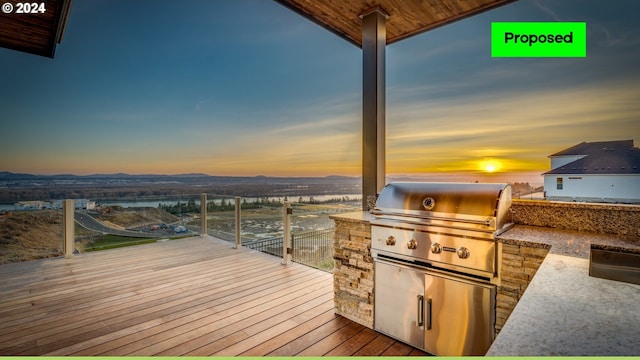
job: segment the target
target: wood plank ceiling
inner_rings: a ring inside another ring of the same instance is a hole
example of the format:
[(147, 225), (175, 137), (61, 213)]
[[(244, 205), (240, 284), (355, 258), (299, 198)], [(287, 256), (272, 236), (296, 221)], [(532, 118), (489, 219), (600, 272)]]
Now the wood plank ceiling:
[(379, 7), (389, 15), (386, 25), (387, 39), (387, 44), (389, 44), (438, 27), (508, 3), (516, 0), (274, 0), (304, 16), (360, 47), (362, 42), (362, 35), (360, 15), (374, 8)]
[[(361, 20), (359, 16), (369, 10), (379, 7), (389, 15), (386, 26), (387, 42), (389, 44), (484, 11), (516, 0), (274, 0), (308, 18), (360, 47), (362, 40)], [(16, 14), (17, 1), (8, 0), (3, 2), (14, 4), (14, 10), (11, 14), (0, 13), (0, 46), (11, 49), (49, 57), (54, 57), (56, 45), (61, 41), (69, 16), (72, 0), (42, 0), (47, 8), (44, 13)]]
[[(55, 51), (56, 45), (61, 41), (67, 22), (72, 0), (40, 0), (36, 4), (45, 3), (44, 12), (39, 12), (37, 7), (35, 13), (18, 13), (18, 1), (9, 0), (7, 1), (2, 1), (3, 7), (10, 3), (13, 7), (11, 13), (0, 12), (0, 47), (6, 48), (43, 56), (53, 58)], [(25, 10), (31, 9), (31, 2), (24, 2), (28, 5), (20, 9)]]

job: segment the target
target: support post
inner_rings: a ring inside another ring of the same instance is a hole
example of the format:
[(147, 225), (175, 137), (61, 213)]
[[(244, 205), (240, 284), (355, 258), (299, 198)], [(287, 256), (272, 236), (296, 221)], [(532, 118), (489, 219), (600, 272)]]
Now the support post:
[(291, 203), (285, 200), (283, 208), (283, 257), (282, 264), (287, 265), (291, 263), (292, 250), (291, 243), (291, 213), (292, 215)]
[(200, 197), (201, 207), (200, 206), (201, 224), (201, 237), (205, 238), (207, 235), (207, 195), (206, 193), (202, 193)]
[(377, 196), (386, 183), (385, 158), (385, 62), (386, 40), (386, 20), (388, 16), (379, 6), (362, 14), (362, 40), (363, 62), (363, 125), (362, 176), (363, 180), (362, 189), (363, 193), (362, 204), (364, 211), (369, 210), (368, 203), (368, 198)]
[(64, 254), (65, 258), (69, 258), (73, 256), (75, 235), (74, 228), (74, 219), (75, 201), (67, 199), (63, 201), (63, 227), (64, 249)]
[(235, 243), (234, 248), (238, 250), (241, 246), (241, 197), (235, 197)]

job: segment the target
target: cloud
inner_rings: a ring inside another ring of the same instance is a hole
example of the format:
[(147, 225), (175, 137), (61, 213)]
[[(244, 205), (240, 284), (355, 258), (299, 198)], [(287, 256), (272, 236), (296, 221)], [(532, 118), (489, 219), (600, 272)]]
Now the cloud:
[(611, 82), (588, 87), (577, 85), (554, 89), (533, 89), (511, 92), (503, 91), (456, 98), (407, 102), (395, 105), (388, 115), (387, 126), (388, 146), (388, 161), (396, 172), (406, 173), (414, 171), (452, 169), (457, 167), (461, 170), (483, 157), (494, 157), (511, 161), (511, 166), (534, 171), (533, 166), (546, 166), (548, 154), (584, 141), (640, 138), (640, 105), (637, 101), (640, 96), (640, 88), (629, 83)]
[(360, 94), (333, 94), (322, 99), (292, 102), (289, 106), (276, 110), (263, 109), (219, 110), (211, 114), (216, 120), (209, 119), (204, 115), (198, 120), (186, 120), (182, 121), (199, 126), (186, 126), (178, 130), (173, 138), (164, 140), (156, 153), (171, 154), (164, 158), (163, 165), (171, 164), (172, 174), (183, 168), (186, 173), (195, 171), (223, 175), (303, 175), (307, 176), (333, 174), (356, 175), (360, 174), (361, 135)]
[(360, 149), (360, 136), (358, 130), (344, 131), (335, 131), (335, 126), (347, 122), (355, 122), (349, 115), (319, 119), (313, 122), (302, 122), (284, 127), (271, 129), (259, 134), (254, 134), (220, 143), (208, 151), (206, 158), (210, 159), (207, 172), (212, 173), (277, 175), (293, 174), (316, 175), (324, 174), (328, 171), (338, 174), (353, 175), (359, 173)]
[(559, 22), (562, 21), (569, 21), (566, 19), (562, 19), (557, 15), (555, 11), (554, 11), (550, 8), (544, 5), (539, 1), (532, 1), (532, 4), (537, 8), (546, 14), (552, 19)]

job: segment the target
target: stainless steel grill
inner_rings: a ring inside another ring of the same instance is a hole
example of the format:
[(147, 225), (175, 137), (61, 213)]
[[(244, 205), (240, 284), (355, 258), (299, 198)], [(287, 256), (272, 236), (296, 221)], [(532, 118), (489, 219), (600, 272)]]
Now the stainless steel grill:
[(375, 263), (374, 326), (377, 330), (435, 355), (484, 355), (494, 338), (495, 308), (495, 280), (498, 275), (499, 248), (495, 240), (496, 236), (510, 228), (511, 188), (509, 184), (484, 184), (395, 182), (386, 186), (378, 197), (375, 208), (370, 211), (376, 216), (372, 222), (372, 254)]
[(464, 272), (486, 278), (493, 278), (496, 274), (497, 249), (495, 243), (495, 237), (513, 226), (510, 222), (511, 188), (509, 184), (426, 183), (398, 182), (388, 184), (381, 193), (372, 212), (376, 216), (372, 223), (372, 248), (378, 255), (398, 257), (411, 261), (430, 261), (441, 267)]
[(377, 218), (394, 220), (421, 225), (435, 225), (497, 233), (504, 231), (508, 225), (507, 221), (509, 209), (511, 205), (511, 190), (509, 184), (426, 183), (399, 182), (387, 185), (381, 193), (372, 212)]

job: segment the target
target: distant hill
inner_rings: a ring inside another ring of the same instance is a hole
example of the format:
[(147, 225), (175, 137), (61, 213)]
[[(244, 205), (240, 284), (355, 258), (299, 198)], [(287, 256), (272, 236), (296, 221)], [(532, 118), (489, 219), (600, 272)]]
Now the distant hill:
[(24, 179), (32, 180), (36, 179), (43, 180), (75, 179), (79, 180), (86, 179), (115, 179), (138, 180), (161, 179), (165, 181), (168, 179), (188, 179), (197, 178), (201, 180), (222, 181), (249, 181), (254, 180), (258, 181), (271, 180), (311, 181), (316, 180), (356, 180), (360, 177), (353, 177), (337, 175), (332, 175), (324, 177), (277, 177), (260, 175), (251, 177), (249, 176), (216, 176), (199, 173), (176, 174), (172, 175), (158, 174), (128, 174), (124, 173), (104, 174), (79, 175), (69, 174), (40, 175), (21, 173), (15, 173), (3, 171), (0, 174), (0, 181), (10, 181)]
[(5, 180), (22, 179), (29, 178), (33, 178), (37, 175), (18, 173), (4, 172), (0, 172), (0, 181)]
[(150, 174), (134, 175), (121, 173), (109, 174), (75, 175), (71, 174), (45, 175), (22, 174), (7, 172), (0, 172), (0, 203), (11, 203), (28, 200), (53, 200), (69, 198), (110, 199), (119, 199), (125, 197), (140, 197), (207, 193), (208, 194), (235, 196), (291, 196), (314, 195), (341, 195), (358, 194), (362, 191), (360, 177), (337, 176), (317, 177), (280, 177), (258, 176), (253, 177), (215, 176), (197, 173), (170, 175), (160, 175)]

